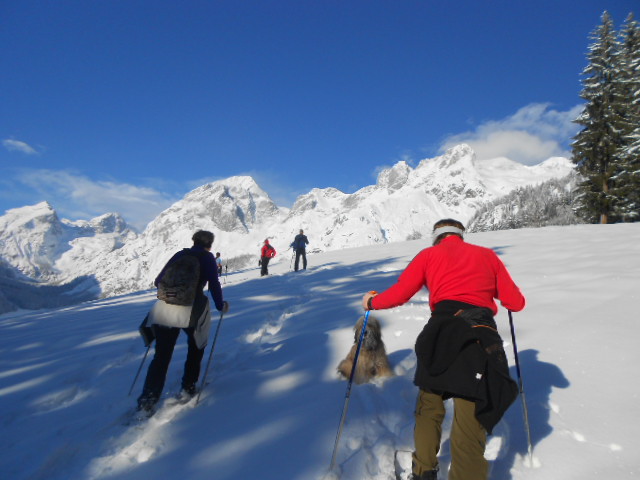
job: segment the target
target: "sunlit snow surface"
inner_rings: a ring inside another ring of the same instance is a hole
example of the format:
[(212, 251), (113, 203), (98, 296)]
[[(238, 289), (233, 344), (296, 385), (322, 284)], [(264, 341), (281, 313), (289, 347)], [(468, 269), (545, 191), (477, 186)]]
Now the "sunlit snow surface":
[[(201, 403), (164, 407), (146, 423), (125, 425), (140, 389), (149, 358), (131, 396), (126, 396), (145, 351), (136, 328), (156, 298), (150, 291), (54, 310), (16, 312), (0, 316), (0, 409), (3, 418), (0, 439), (0, 477), (14, 480), (163, 479), (196, 480), (258, 478), (269, 480), (326, 479), (347, 385), (334, 371), (353, 343), (353, 325), (361, 314), (360, 300), (363, 292), (387, 288), (425, 243), (420, 240), (309, 255), (309, 271), (293, 273), (287, 256), (275, 257), (269, 278), (260, 278), (258, 269), (230, 273), (223, 280), (224, 295), (232, 307), (223, 319)], [(640, 224), (543, 228), (471, 234), (467, 241), (496, 249), (528, 299), (527, 308), (514, 316), (533, 444), (533, 459), (529, 458), (520, 399), (512, 406), (489, 439), (487, 450), (493, 480), (632, 480), (640, 476), (636, 434), (640, 423), (640, 392), (635, 371), (640, 362), (637, 306), (640, 299)], [(380, 383), (354, 386), (337, 455), (336, 478), (395, 480), (394, 465), (408, 466), (412, 447), (415, 358), (412, 347), (428, 316), (428, 293), (422, 290), (405, 306), (375, 313), (383, 327), (383, 339), (397, 376)], [(170, 368), (163, 402), (178, 391), (185, 352), (185, 336), (181, 336)], [(497, 319), (512, 366), (513, 353), (506, 312), (502, 308)], [(442, 479), (451, 459), (446, 428), (440, 458)], [(214, 311), (212, 337), (221, 316)]]

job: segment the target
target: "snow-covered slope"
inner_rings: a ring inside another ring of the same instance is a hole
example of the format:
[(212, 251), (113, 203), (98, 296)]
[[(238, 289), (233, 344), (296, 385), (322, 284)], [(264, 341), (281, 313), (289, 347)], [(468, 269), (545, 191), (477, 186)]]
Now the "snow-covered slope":
[[(155, 299), (152, 291), (96, 301), (62, 309), (0, 315), (0, 409), (3, 418), (0, 439), (0, 470), (2, 478), (17, 480), (135, 480), (151, 478), (169, 480), (232, 480), (255, 477), (266, 480), (321, 480), (328, 468), (345, 399), (346, 382), (337, 378), (335, 368), (353, 343), (352, 327), (362, 312), (359, 302), (364, 291), (387, 288), (426, 242), (420, 240), (309, 254), (310, 270), (289, 274), (289, 259), (276, 257), (271, 277), (259, 278), (256, 270), (237, 271), (223, 279), (223, 291), (232, 308), (223, 320), (200, 405), (164, 409), (143, 426), (122, 425), (143, 384), (140, 377), (131, 396), (126, 396), (145, 351), (136, 329)], [(550, 227), (469, 234), (467, 240), (496, 250), (527, 297), (527, 307), (514, 318), (534, 451), (534, 463), (529, 465), (521, 404), (518, 399), (497, 427), (487, 449), (492, 480), (636, 480), (640, 475), (636, 433), (640, 416), (635, 369), (640, 360), (635, 317), (640, 266), (640, 223)], [(376, 312), (395, 376), (381, 384), (354, 385), (336, 461), (342, 480), (394, 480), (394, 451), (400, 464), (407, 467), (412, 446), (415, 358), (412, 347), (428, 316), (428, 292), (422, 290), (406, 306)], [(167, 378), (166, 398), (179, 389), (185, 352), (185, 336), (181, 335)], [(497, 320), (515, 379), (507, 314), (501, 308)], [(446, 416), (439, 477), (444, 480), (450, 460), (448, 434), (451, 418)], [(214, 312), (212, 338), (220, 316)]]

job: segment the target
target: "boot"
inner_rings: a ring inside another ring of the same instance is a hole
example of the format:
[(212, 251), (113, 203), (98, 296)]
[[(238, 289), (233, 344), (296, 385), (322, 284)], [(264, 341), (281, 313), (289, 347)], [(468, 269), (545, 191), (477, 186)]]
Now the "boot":
[(138, 400), (137, 412), (144, 412), (148, 414), (152, 414), (154, 412), (159, 399), (152, 395), (142, 395)]
[(195, 396), (197, 393), (197, 388), (195, 384), (191, 384), (187, 385), (182, 385), (182, 392), (191, 397)]
[(412, 476), (412, 480), (437, 480), (437, 469), (435, 469), (425, 472), (424, 472), (420, 475), (418, 475), (414, 473)]

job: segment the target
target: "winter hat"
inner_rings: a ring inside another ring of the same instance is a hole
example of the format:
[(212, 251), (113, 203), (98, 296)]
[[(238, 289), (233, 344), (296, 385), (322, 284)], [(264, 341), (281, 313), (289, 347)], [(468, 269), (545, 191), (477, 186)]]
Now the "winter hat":
[(434, 245), (438, 243), (442, 236), (448, 233), (459, 235), (462, 239), (465, 229), (461, 222), (453, 219), (442, 219), (435, 223), (432, 234), (432, 239)]
[(436, 229), (432, 234), (432, 238), (434, 241), (441, 235), (445, 233), (452, 233), (457, 234), (461, 236), (463, 235), (464, 231), (456, 227), (452, 226), (444, 226)]

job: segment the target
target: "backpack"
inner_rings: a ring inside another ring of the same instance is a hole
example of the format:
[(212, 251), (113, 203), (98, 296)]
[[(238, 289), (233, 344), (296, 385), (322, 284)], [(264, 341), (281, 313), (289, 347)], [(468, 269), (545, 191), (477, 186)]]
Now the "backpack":
[(270, 258), (272, 258), (276, 256), (276, 251), (274, 247), (269, 244), (267, 246), (267, 252), (266, 256)]
[(198, 289), (201, 268), (199, 255), (190, 249), (183, 249), (183, 255), (168, 264), (165, 268), (164, 274), (158, 283), (157, 298), (169, 304), (176, 305), (189, 306), (193, 305)]

